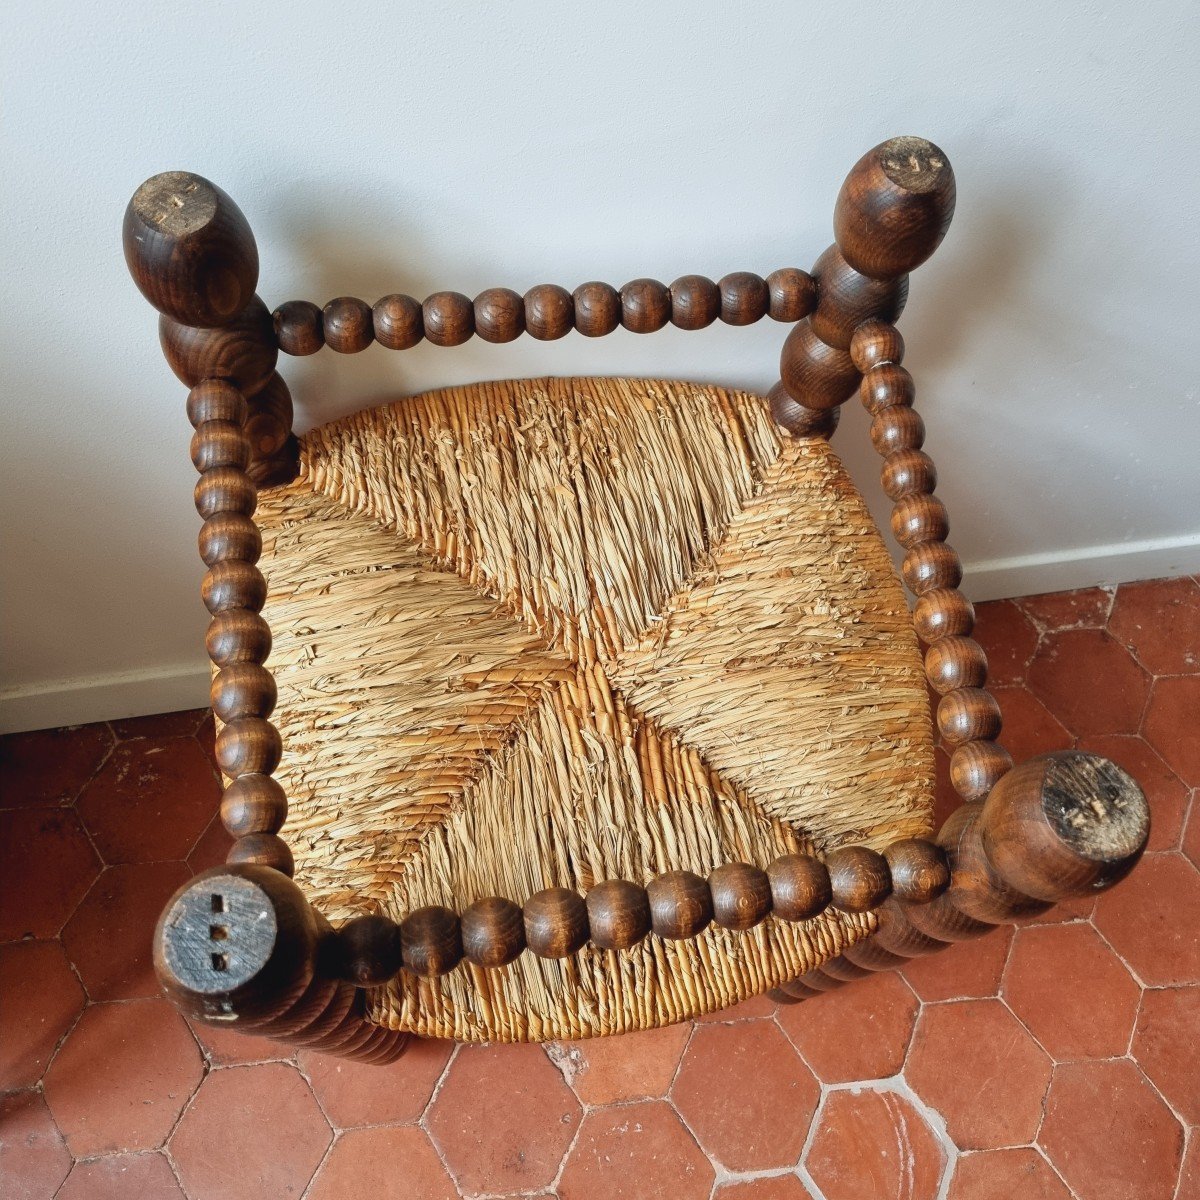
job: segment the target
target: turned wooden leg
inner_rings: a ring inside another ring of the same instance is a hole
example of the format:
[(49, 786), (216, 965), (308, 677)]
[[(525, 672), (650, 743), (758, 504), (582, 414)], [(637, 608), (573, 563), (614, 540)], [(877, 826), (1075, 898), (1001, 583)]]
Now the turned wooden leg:
[(201, 1023), (240, 1030), (373, 1063), (392, 1062), (404, 1052), (411, 1035), (379, 1027), (367, 1019), (365, 990), (336, 976), (338, 957), (332, 931), (291, 880), (272, 868), (251, 864), (234, 864), (207, 870), (182, 887), (167, 904), (154, 935), (154, 964), (161, 986), (183, 1012)]

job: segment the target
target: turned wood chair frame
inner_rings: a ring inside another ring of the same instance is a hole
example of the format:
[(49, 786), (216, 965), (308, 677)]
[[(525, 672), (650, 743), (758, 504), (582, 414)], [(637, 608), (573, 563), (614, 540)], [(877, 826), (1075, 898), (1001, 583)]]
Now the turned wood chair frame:
[[(142, 184), (124, 215), (124, 247), (134, 281), (160, 314), (160, 343), (173, 370), (188, 387), (201, 556), (208, 568), (202, 594), (213, 619), (205, 643), (215, 667), (211, 704), (221, 723), (215, 753), (229, 782), (220, 804), (223, 823), (236, 840), (225, 865), (200, 874), (170, 900), (155, 934), (155, 965), (165, 990), (193, 1017), (372, 1063), (395, 1060), (410, 1037), (366, 1019), (364, 991), (404, 969), (433, 977), (467, 961), (498, 968), (523, 952), (561, 958), (587, 943), (619, 951), (647, 936), (693, 937), (713, 922), (738, 931), (771, 920), (808, 920), (828, 906), (874, 914), (875, 930), (863, 941), (771, 994), (780, 1002), (797, 1002), (1075, 896), (1109, 887), (1131, 870), (1145, 846), (1150, 819), (1137, 783), (1109, 761), (1069, 750), (1017, 765), (999, 744), (1001, 712), (986, 688), (986, 655), (972, 637), (973, 607), (958, 589), (961, 574), (924, 438), (896, 320), (906, 299), (908, 275), (937, 249), (953, 214), (956, 184), (946, 155), (920, 138), (896, 138), (869, 151), (847, 176), (834, 209), (835, 240), (809, 272), (787, 267), (770, 275), (685, 276), (669, 286), (641, 278), (618, 290), (604, 283), (484, 291), (477, 299), (441, 291), (423, 301), (391, 294), (373, 305), (345, 296), (323, 306), (291, 300), (271, 312), (256, 294), (259, 258), (247, 220), (224, 192), (199, 176), (168, 172)], [(792, 854), (765, 865), (727, 862), (706, 878), (677, 870), (647, 881), (608, 880), (586, 894), (553, 888), (531, 897), (483, 897), (459, 914), (438, 907), (415, 910), (398, 924), (379, 916), (358, 917), (335, 931), (292, 882), (292, 856), (280, 835), (288, 804), (272, 774), (281, 759), (281, 738), (270, 721), (276, 690), (265, 665), (272, 637), (260, 614), (267, 586), (256, 565), (262, 542), (252, 518), (258, 490), (290, 482), (299, 469), (290, 395), (276, 368), (278, 354), (355, 353), (375, 341), (398, 351), (424, 340), (449, 347), (475, 336), (494, 342), (609, 333), (620, 325), (637, 332), (755, 322), (765, 316), (792, 324), (769, 409), (786, 435), (829, 438), (843, 402), (857, 391), (867, 409), (903, 564), (928, 682), (939, 695), (936, 726), (953, 751), (950, 780), (963, 802), (933, 840), (905, 839), (880, 852), (844, 846), (820, 858)]]

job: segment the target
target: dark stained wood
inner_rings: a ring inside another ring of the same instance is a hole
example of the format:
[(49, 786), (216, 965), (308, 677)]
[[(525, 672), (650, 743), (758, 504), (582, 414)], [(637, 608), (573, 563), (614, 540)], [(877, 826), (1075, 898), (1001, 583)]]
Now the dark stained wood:
[(966, 801), (983, 800), (995, 784), (1013, 765), (1011, 755), (994, 741), (972, 741), (959, 746), (951, 755), (950, 774), (951, 783), (957, 793)]
[(356, 297), (342, 296), (329, 301), (323, 308), (323, 325), (326, 344), (337, 353), (357, 353), (366, 349), (374, 341), (373, 310), (362, 300)]
[(272, 315), (277, 344), (282, 352), (294, 356), (306, 356), (318, 352), (325, 344), (322, 310), (315, 304), (301, 300), (286, 302), (278, 307)]
[(813, 332), (809, 318), (797, 323), (785, 341), (781, 355), (780, 374), (785, 389), (798, 402), (810, 408), (829, 408), (841, 404), (853, 393), (859, 382), (859, 374), (847, 352), (827, 345)]
[(900, 315), (907, 297), (907, 275), (889, 279), (873, 279), (859, 273), (849, 266), (836, 245), (828, 248), (818, 259), (812, 270), (818, 287), (818, 303), (809, 319), (814, 333), (826, 343), (849, 352), (854, 332), (863, 322), (871, 318), (892, 322)]
[(834, 216), (835, 238), (848, 263), (859, 272), (877, 279), (891, 279), (913, 270), (929, 258), (941, 242), (953, 216), (955, 201), (955, 180), (948, 159), (939, 148), (919, 137), (894, 138), (870, 150), (852, 169), (838, 194)]
[[(934, 496), (926, 494), (914, 494), (902, 498), (894, 505), (890, 523), (893, 535), (902, 547), (910, 549), (923, 543), (943, 542), (949, 531), (949, 519), (947, 510), (941, 500)], [(925, 586), (921, 591), (932, 590)], [(945, 585), (946, 589), (956, 585)]]
[(270, 868), (288, 877), (294, 875), (294, 861), (292, 853), (286, 842), (276, 835), (264, 833), (252, 833), (236, 840), (227, 855), (226, 863), (236, 865), (254, 865)]
[(203, 177), (186, 172), (167, 172), (152, 177), (138, 188), (126, 209), (123, 225), (123, 245), (127, 264), (136, 285), (154, 308), (186, 326), (220, 327), (247, 305), (257, 286), (259, 263), (254, 237), (243, 213), (224, 191)]
[(559, 285), (543, 284), (531, 288), (524, 296), (525, 326), (530, 336), (538, 340), (556, 340), (566, 335), (575, 325), (575, 307), (572, 295)]
[(686, 275), (674, 281), (670, 286), (671, 322), (681, 329), (694, 330), (705, 328), (719, 318), (721, 313), (721, 295), (717, 285), (711, 280), (701, 275)]
[(269, 718), (277, 699), (277, 689), (271, 672), (260, 664), (250, 663), (233, 663), (218, 672), (214, 677), (210, 686), (211, 705), (218, 720), (228, 722), (241, 717)]
[(238, 662), (263, 663), (268, 656), (271, 646), (271, 634), (268, 626), (258, 613), (243, 609), (227, 609), (214, 614), (206, 635), (206, 646), (209, 657), (219, 668)]
[(216, 467), (201, 475), (194, 489), (195, 506), (200, 516), (205, 519), (221, 513), (231, 513), (249, 517), (254, 513), (257, 503), (257, 490), (244, 471), (235, 467)]
[(621, 319), (624, 327), (635, 333), (644, 334), (654, 332), (662, 328), (670, 321), (672, 313), (671, 293), (660, 281), (643, 278), (628, 282), (620, 291), (622, 315)]
[(925, 904), (942, 893), (949, 886), (950, 870), (945, 850), (935, 842), (924, 839), (910, 838), (891, 843), (884, 851), (891, 877), (893, 893), (899, 900)]
[(833, 907), (848, 912), (866, 912), (880, 905), (891, 893), (891, 880), (886, 859), (879, 853), (864, 846), (855, 845), (842, 847), (827, 853), (825, 862), (830, 878)]
[(620, 294), (609, 284), (597, 281), (592, 281), (579, 286), (572, 295), (575, 313), (575, 326), (580, 334), (590, 337), (604, 336), (614, 331), (621, 324), (622, 303)]
[(404, 968), (421, 977), (432, 978), (443, 975), (454, 969), (462, 959), (463, 951), (459, 918), (450, 910), (441, 906), (428, 906), (413, 910), (401, 923), (402, 956)]
[(766, 873), (759, 868), (743, 862), (728, 862), (717, 867), (709, 874), (708, 883), (712, 898), (713, 918), (716, 924), (724, 928), (741, 931), (749, 929), (762, 922), (771, 913), (772, 897), (770, 882)]
[(244, 774), (272, 774), (278, 765), (282, 754), (282, 737), (268, 719), (254, 717), (239, 717), (223, 725), (216, 736), (216, 761), (225, 775), (233, 779)]
[(773, 913), (776, 918), (791, 921), (808, 920), (824, 911), (832, 901), (832, 888), (829, 872), (825, 864), (813, 856), (794, 854), (778, 857), (769, 864), (767, 872), (771, 892)]
[(257, 612), (261, 610), (266, 598), (267, 590), (265, 578), (254, 564), (246, 560), (231, 559), (214, 563), (206, 574), (202, 586), (202, 599), (209, 612), (213, 614), (232, 608), (242, 608)]
[(523, 908), (525, 940), (530, 951), (542, 958), (563, 958), (576, 952), (587, 942), (589, 934), (587, 907), (583, 898), (578, 892), (564, 888), (549, 888), (536, 893), (525, 901)]
[(248, 403), (248, 414), (244, 424), (244, 430), (251, 444), (251, 450), (253, 458), (270, 459), (281, 451), (292, 431), (293, 405), (290, 391), (281, 376), (276, 371), (266, 384)]
[(649, 899), (645, 888), (626, 880), (612, 879), (598, 883), (587, 892), (586, 903), (591, 940), (598, 948), (612, 950), (627, 950), (638, 944), (651, 930), (651, 916)]
[(718, 283), (721, 304), (720, 315), (723, 322), (730, 325), (741, 326), (755, 323), (767, 314), (770, 306), (770, 293), (765, 280), (752, 272), (734, 272), (723, 277)]
[(872, 318), (863, 322), (853, 331), (849, 348), (851, 357), (858, 370), (865, 373), (883, 363), (901, 364), (904, 354), (904, 341), (899, 331), (888, 321)]
[(921, 450), (910, 449), (897, 451), (888, 455), (883, 461), (881, 481), (885, 494), (894, 502), (908, 495), (930, 493), (935, 489), (937, 481), (936, 469), (931, 458)]
[(934, 589), (924, 593), (917, 599), (913, 612), (915, 628), (922, 641), (930, 643), (945, 637), (968, 637), (974, 626), (974, 609), (970, 601), (958, 589)]
[(398, 973), (402, 965), (401, 933), (398, 924), (381, 914), (367, 914), (350, 919), (338, 929), (335, 938), (335, 950), (333, 956), (339, 977), (349, 982), (363, 987), (382, 985)]
[(955, 745), (974, 740), (993, 740), (999, 735), (1002, 723), (999, 705), (985, 688), (964, 688), (949, 692), (942, 697), (937, 708), (937, 724), (943, 738), (948, 744)]
[(981, 646), (971, 638), (963, 636), (951, 636), (941, 638), (928, 647), (924, 661), (926, 677), (930, 685), (940, 694), (964, 687), (983, 687), (986, 682), (987, 665), (986, 656)]
[(923, 956), (946, 948), (948, 942), (928, 935), (915, 927), (908, 916), (909, 906), (901, 904), (895, 897), (891, 897), (874, 911), (877, 928), (871, 939), (883, 950), (898, 957), (906, 959)]
[(403, 294), (390, 294), (377, 301), (372, 310), (372, 320), (375, 339), (386, 348), (394, 350), (404, 350), (416, 345), (424, 338), (423, 312), (421, 304), (413, 297)]
[(474, 300), (474, 317), (475, 331), (480, 338), (491, 343), (504, 343), (517, 339), (525, 330), (525, 312), (524, 297), (509, 288), (492, 288), (480, 293)]
[(189, 390), (185, 411), (194, 429), (207, 422), (227, 422), (240, 427), (244, 422), (248, 412), (245, 399), (236, 387), (224, 380), (204, 380)]
[(843, 954), (839, 954), (823, 962), (820, 967), (820, 971), (824, 975), (842, 982), (851, 982), (869, 976), (873, 972), (855, 963)]
[(862, 378), (859, 388), (859, 396), (864, 406), (873, 417), (892, 406), (911, 407), (916, 393), (912, 377), (908, 370), (898, 363), (884, 363), (870, 369)]
[(929, 590), (956, 588), (962, 579), (962, 567), (957, 553), (945, 542), (924, 540), (908, 549), (902, 564), (901, 573), (905, 584), (913, 594), (918, 596)]
[(872, 936), (864, 940), (844, 949), (842, 953), (845, 958), (873, 972), (900, 969), (910, 960), (881, 946), (876, 937)]
[(262, 550), (261, 536), (253, 520), (249, 517), (237, 512), (220, 512), (205, 520), (198, 535), (198, 545), (200, 556), (209, 568), (217, 562), (235, 560), (253, 564), (258, 561)]
[(456, 291), (439, 291), (428, 296), (422, 306), (423, 324), (426, 340), (435, 345), (446, 347), (461, 345), (470, 339), (474, 332), (474, 305), (470, 298)]
[(899, 451), (920, 449), (925, 440), (925, 424), (920, 414), (910, 407), (895, 405), (881, 409), (873, 419), (870, 428), (870, 436), (874, 447), (880, 456), (886, 456)]
[(223, 825), (233, 837), (240, 838), (256, 833), (278, 833), (286, 820), (288, 805), (283, 788), (277, 781), (264, 774), (249, 774), (240, 776), (229, 783), (222, 796), (220, 812)]
[(281, 450), (269, 459), (254, 459), (249, 464), (246, 470), (260, 492), (272, 487), (285, 485), (295, 479), (299, 472), (299, 443), (294, 434), (287, 438)]
[(275, 369), (278, 353), (271, 314), (261, 300), (256, 295), (220, 329), (191, 327), (163, 315), (159, 320), (160, 345), (169, 365), (178, 378), (190, 388), (206, 380), (219, 379), (227, 381), (237, 387), (247, 399), (265, 386)]
[(466, 908), (461, 917), (461, 933), (465, 959), (483, 968), (498, 968), (515, 960), (525, 948), (524, 916), (521, 908), (510, 900), (499, 897), (487, 897), (476, 901)]
[(768, 394), (768, 407), (774, 421), (790, 435), (800, 437), (820, 437), (827, 440), (836, 429), (840, 420), (840, 407), (819, 409), (809, 408), (792, 399), (781, 381), (773, 386)]
[(808, 272), (795, 268), (782, 268), (771, 273), (766, 279), (769, 301), (768, 313), (773, 320), (784, 322), (795, 322), (810, 314), (817, 302), (817, 283)]
[(708, 926), (713, 918), (713, 901), (707, 882), (694, 873), (682, 869), (661, 874), (652, 879), (647, 886), (653, 931), (659, 937), (670, 940), (680, 940), (694, 937)]

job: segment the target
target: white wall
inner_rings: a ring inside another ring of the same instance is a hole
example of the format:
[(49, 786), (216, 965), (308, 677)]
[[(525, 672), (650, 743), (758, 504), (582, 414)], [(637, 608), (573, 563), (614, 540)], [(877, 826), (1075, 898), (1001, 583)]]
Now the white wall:
[[(204, 703), (203, 625), (182, 392), (156, 350), (153, 314), (127, 278), (119, 246), (120, 213), (137, 183), (156, 171), (185, 167), (214, 179), (237, 199), (258, 235), (266, 301), (454, 289), (655, 277), (808, 264), (829, 241), (832, 202), (845, 171), (868, 146), (896, 133), (921, 133), (946, 149), (959, 177), (959, 212), (942, 250), (915, 275), (903, 327), (959, 549), (974, 571), (977, 597), (1200, 569), (1197, 393), (1197, 92), (1200, 40), (1195, 3), (894, 4), (570, 3), (372, 3), (44, 2), (4, 7), (0, 41), (3, 95), (2, 537), (3, 725), (30, 727)], [(774, 379), (783, 328), (768, 321), (750, 329), (487, 345), (284, 361), (304, 425), (386, 396), (474, 378), (541, 373), (659, 373), (764, 387)], [(849, 405), (837, 443), (870, 496), (877, 492), (862, 412)]]

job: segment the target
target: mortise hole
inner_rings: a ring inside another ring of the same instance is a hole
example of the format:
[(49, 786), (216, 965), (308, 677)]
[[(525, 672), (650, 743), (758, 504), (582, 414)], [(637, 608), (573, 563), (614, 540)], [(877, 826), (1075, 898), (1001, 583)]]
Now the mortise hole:
[(211, 911), (214, 913), (223, 913), (225, 909), (223, 898), (220, 894), (211, 894)]
[(213, 952), (211, 956), (212, 967), (215, 971), (222, 972), (228, 970), (228, 959), (225, 954)]
[(217, 941), (226, 940), (228, 936), (227, 928), (220, 925), (210, 925), (209, 930), (210, 940)]

